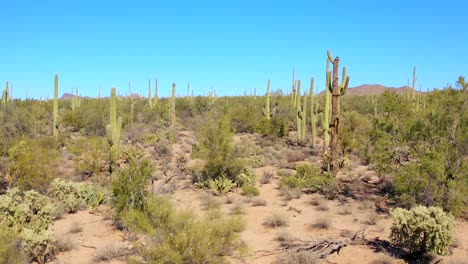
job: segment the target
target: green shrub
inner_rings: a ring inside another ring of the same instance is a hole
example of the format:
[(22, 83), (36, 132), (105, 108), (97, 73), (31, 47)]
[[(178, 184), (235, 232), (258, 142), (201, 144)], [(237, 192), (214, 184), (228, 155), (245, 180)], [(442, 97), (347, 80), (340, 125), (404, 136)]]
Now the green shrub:
[(242, 194), (246, 196), (259, 196), (260, 194), (259, 190), (255, 185), (251, 184), (246, 184), (241, 187), (242, 190)]
[(411, 253), (422, 254), (429, 252), (441, 255), (449, 255), (449, 247), (455, 240), (455, 229), (454, 218), (451, 214), (443, 212), (442, 208), (433, 207), (418, 206), (410, 210), (399, 208), (395, 209), (391, 212), (394, 222), (391, 228), (390, 238), (392, 242), (408, 249)]
[(152, 169), (149, 160), (144, 159), (143, 161), (131, 160), (129, 164), (118, 171), (116, 177), (112, 182), (113, 204), (117, 214), (125, 210), (134, 209), (143, 211), (146, 203), (145, 202), (149, 194), (147, 185), (150, 178)]
[(22, 190), (26, 190), (33, 189), (41, 191), (45, 191), (56, 174), (55, 163), (58, 158), (58, 154), (56, 150), (57, 146), (53, 138), (41, 138), (35, 139), (23, 138), (14, 144), (9, 150), (9, 154), (8, 158), (9, 164), (7, 171), (9, 184), (13, 187), (18, 187)]
[(241, 159), (238, 158), (234, 150), (233, 139), (233, 135), (228, 118), (218, 113), (210, 112), (206, 114), (198, 129), (196, 134), (199, 141), (197, 155), (201, 158), (205, 160), (205, 164), (201, 180), (206, 181), (210, 179), (215, 179), (223, 176), (231, 180), (235, 180), (235, 177), (244, 170), (244, 164)]
[(302, 162), (297, 164), (296, 169), (296, 174), (289, 176), (283, 176), (280, 183), (281, 187), (286, 187), (294, 189), (303, 188), (312, 189), (313, 192), (320, 191), (325, 192), (330, 184), (334, 179), (330, 175), (326, 174), (322, 174), (318, 168), (313, 167), (308, 163)]
[(21, 240), (17, 233), (12, 229), (2, 225), (0, 227), (0, 263), (11, 264), (20, 264), (27, 263), (26, 256), (21, 249), (20, 244)]
[(213, 211), (209, 212), (203, 219), (197, 219), (192, 213), (186, 212), (176, 212), (170, 200), (163, 198), (150, 197), (148, 201), (146, 213), (132, 209), (122, 214), (122, 219), (124, 223), (134, 231), (146, 233), (151, 235), (155, 238), (149, 240), (146, 245), (139, 248), (140, 253), (147, 262), (156, 263), (223, 263), (223, 256), (230, 254), (233, 250), (237, 250), (241, 246), (238, 233), (244, 229), (245, 225), (239, 216), (232, 216), (227, 219), (222, 217), (220, 213)]
[(104, 172), (108, 171), (108, 166), (107, 162), (108, 156), (108, 146), (106, 141), (102, 138), (98, 137), (89, 138), (77, 141), (71, 148), (73, 152), (79, 156), (76, 159), (77, 167), (78, 171), (87, 178), (92, 176), (101, 174)]

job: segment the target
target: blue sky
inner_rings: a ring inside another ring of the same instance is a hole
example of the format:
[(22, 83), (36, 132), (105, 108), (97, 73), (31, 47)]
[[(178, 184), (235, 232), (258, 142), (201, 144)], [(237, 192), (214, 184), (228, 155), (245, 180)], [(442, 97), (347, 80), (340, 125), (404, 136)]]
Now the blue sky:
[(271, 79), (272, 89), (290, 89), (292, 68), (296, 67), (296, 77), (308, 86), (311, 76), (315, 76), (317, 89), (323, 91), (327, 48), (332, 51), (333, 56), (340, 56), (342, 65), (346, 65), (351, 79), (350, 86), (378, 83), (389, 86), (403, 86), (412, 74), (413, 65), (417, 66), (418, 81), (424, 89), (441, 88), (468, 73), (468, 17), (466, 13), (468, 5), (465, 1), (317, 1), (246, 1), (242, 0), (194, 1), (38, 1), (4, 0), (0, 2), (0, 89), (8, 80), (13, 86), (14, 96), (23, 98), (27, 95), (35, 98), (53, 96), (53, 75), (58, 72), (60, 95), (77, 86), (83, 95), (96, 96), (101, 85), (101, 95), (107, 95), (113, 85), (124, 95), (128, 90), (128, 83), (132, 83), (132, 90), (147, 95), (148, 79), (158, 77), (160, 95), (168, 96), (173, 81), (178, 85), (178, 95), (185, 95), (188, 81), (197, 94), (207, 93), (213, 86), (219, 95), (238, 94), (256, 87), (259, 94), (266, 90), (267, 80)]

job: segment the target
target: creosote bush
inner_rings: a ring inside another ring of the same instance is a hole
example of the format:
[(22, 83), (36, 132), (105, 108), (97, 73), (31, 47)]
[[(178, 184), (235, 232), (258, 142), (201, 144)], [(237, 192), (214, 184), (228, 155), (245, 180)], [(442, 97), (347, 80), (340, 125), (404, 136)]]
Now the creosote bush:
[(418, 254), (433, 253), (441, 255), (449, 255), (449, 247), (455, 240), (455, 227), (454, 218), (451, 214), (443, 212), (442, 208), (434, 207), (417, 206), (410, 210), (399, 208), (395, 209), (391, 212), (394, 222), (391, 228), (390, 240), (394, 243), (408, 249), (412, 253)]

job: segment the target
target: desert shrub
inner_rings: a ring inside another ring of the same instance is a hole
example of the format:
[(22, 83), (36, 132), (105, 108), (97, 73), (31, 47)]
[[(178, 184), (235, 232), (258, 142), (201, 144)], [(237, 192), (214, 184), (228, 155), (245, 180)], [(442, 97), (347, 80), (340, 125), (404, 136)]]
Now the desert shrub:
[(291, 233), (286, 230), (280, 230), (276, 235), (276, 240), (280, 241), (283, 244), (287, 244), (292, 242), (297, 239), (291, 234)]
[(17, 137), (19, 137), (27, 135), (31, 132), (33, 121), (32, 115), (30, 110), (22, 107), (20, 108), (15, 108), (10, 106), (0, 108), (0, 124), (2, 124), (0, 127), (0, 156), (6, 155), (13, 144)]
[(260, 192), (258, 188), (254, 185), (248, 184), (246, 184), (241, 187), (242, 191), (242, 194), (246, 196), (259, 196), (260, 194)]
[(262, 135), (263, 136), (272, 136), (281, 138), (282, 137), (286, 136), (287, 132), (287, 129), (285, 121), (280, 117), (276, 116), (272, 116), (269, 121), (268, 119), (262, 118), (258, 121), (256, 128), (256, 132)]
[(3, 241), (0, 244), (0, 263), (11, 264), (21, 264), (27, 262), (25, 253), (21, 249), (20, 244), (21, 240), (17, 233), (5, 226), (1, 225), (0, 228), (0, 241)]
[(101, 174), (106, 171), (108, 171), (108, 166), (107, 161), (109, 153), (108, 150), (108, 143), (104, 138), (100, 137), (90, 137), (86, 138), (82, 138), (72, 141), (69, 147), (70, 152), (71, 152), (77, 156), (75, 159), (76, 167), (78, 172), (87, 178), (92, 176)]
[(394, 221), (391, 228), (390, 241), (407, 249), (412, 253), (419, 254), (424, 254), (429, 252), (441, 255), (445, 255), (449, 254), (449, 246), (455, 241), (455, 227), (454, 218), (451, 214), (443, 212), (442, 208), (434, 207), (417, 206), (410, 210), (399, 208), (394, 209), (391, 213)]
[(71, 250), (77, 247), (77, 245), (74, 240), (70, 235), (65, 235), (58, 238), (58, 239), (55, 243), (55, 248), (60, 252), (66, 252)]
[(280, 188), (280, 193), (282, 194), (283, 198), (285, 201), (289, 201), (294, 199), (298, 199), (301, 197), (302, 193), (301, 189), (297, 188), (292, 188), (283, 186), (283, 187)]
[(316, 253), (307, 251), (302, 251), (288, 250), (287, 252), (278, 256), (277, 261), (278, 264), (312, 264), (321, 263), (321, 261), (319, 257)]
[(253, 206), (265, 206), (267, 205), (267, 201), (264, 199), (260, 197), (256, 197), (252, 199), (251, 204)]
[(231, 213), (235, 215), (245, 214), (246, 212), (246, 210), (244, 204), (241, 202), (237, 202), (239, 203), (234, 204), (232, 208), (231, 209)]
[(195, 152), (196, 155), (205, 160), (205, 166), (202, 174), (203, 178), (202, 181), (206, 181), (210, 179), (214, 179), (223, 176), (231, 180), (235, 180), (235, 177), (244, 170), (244, 164), (236, 155), (233, 144), (233, 135), (227, 117), (215, 112), (209, 112), (204, 118), (203, 122), (201, 122), (196, 134), (199, 142), (197, 147), (198, 151)]
[(115, 242), (110, 242), (96, 249), (94, 259), (98, 262), (103, 261), (107, 261), (122, 256), (124, 250), (124, 246)]
[(270, 183), (274, 176), (274, 172), (271, 170), (265, 170), (264, 172), (263, 170), (262, 177), (260, 179), (260, 183), (262, 184), (266, 184)]
[(332, 223), (332, 217), (329, 215), (321, 215), (315, 219), (313, 225), (312, 223), (312, 227), (319, 229), (328, 229), (331, 227)]
[(18, 232), (22, 242), (23, 250), (32, 256), (32, 258), (41, 264), (46, 262), (53, 254), (54, 249), (53, 242), (53, 233), (50, 228), (53, 218), (54, 206), (49, 198), (40, 194), (33, 190), (22, 192), (17, 188), (13, 188), (8, 190), (5, 195), (0, 195), (0, 225), (10, 229), (12, 233)]
[(145, 202), (149, 194), (147, 183), (151, 176), (151, 171), (152, 169), (149, 161), (145, 159), (141, 161), (131, 160), (129, 164), (118, 171), (116, 177), (112, 182), (113, 204), (117, 214), (125, 210), (134, 209), (143, 211), (146, 203)]
[(109, 198), (108, 190), (98, 185), (94, 184), (82, 184), (80, 190), (80, 197), (83, 199), (90, 209), (94, 209), (100, 205), (107, 202)]
[(69, 233), (78, 233), (82, 232), (83, 228), (82, 224), (78, 222), (73, 222), (70, 227), (69, 229)]
[(138, 160), (142, 159), (144, 154), (143, 150), (137, 147), (132, 146), (128, 146), (126, 147), (121, 147), (119, 152), (119, 156), (120, 160), (124, 163), (129, 163), (131, 160), (136, 159), (134, 160)]
[(277, 211), (273, 211), (265, 220), (263, 224), (268, 227), (270, 227), (274, 228), (284, 226), (288, 224), (289, 220), (288, 216), (285, 213)]
[(146, 245), (139, 248), (140, 254), (146, 262), (169, 263), (223, 263), (223, 257), (239, 249), (241, 245), (239, 238), (239, 234), (246, 226), (239, 216), (232, 216), (228, 218), (222, 217), (216, 210), (209, 213), (202, 219), (197, 219), (192, 213), (186, 212), (177, 212), (169, 200), (165, 198), (150, 197), (148, 201), (147, 209), (146, 213), (134, 210), (133, 209), (123, 214), (123, 222), (133, 230), (158, 236), (148, 240)]
[(443, 154), (439, 152), (434, 151), (425, 154), (421, 159), (420, 163), (415, 162), (411, 162), (401, 168), (394, 181), (394, 193), (397, 200), (402, 206), (409, 207), (419, 204), (426, 206), (439, 206), (455, 214), (459, 214), (467, 205), (468, 186), (462, 182), (468, 182), (468, 172), (461, 172), (457, 175), (446, 175), (449, 173), (446, 168), (447, 157)]
[(333, 181), (333, 177), (327, 174), (320, 173), (320, 170), (307, 163), (299, 163), (296, 167), (296, 174), (294, 175), (282, 177), (280, 185), (285, 186), (291, 188), (303, 188), (312, 189), (312, 191), (325, 191), (325, 188)]
[(8, 157), (9, 165), (7, 171), (8, 183), (13, 187), (18, 187), (22, 190), (26, 190), (33, 189), (41, 191), (45, 191), (48, 187), (49, 183), (55, 178), (56, 172), (54, 164), (58, 158), (58, 154), (56, 150), (56, 142), (51, 138), (41, 138), (35, 139), (23, 138), (15, 143), (8, 151)]
[(202, 209), (206, 210), (219, 209), (221, 206), (221, 202), (218, 198), (213, 196), (208, 193), (204, 193), (200, 198), (201, 202), (201, 205)]

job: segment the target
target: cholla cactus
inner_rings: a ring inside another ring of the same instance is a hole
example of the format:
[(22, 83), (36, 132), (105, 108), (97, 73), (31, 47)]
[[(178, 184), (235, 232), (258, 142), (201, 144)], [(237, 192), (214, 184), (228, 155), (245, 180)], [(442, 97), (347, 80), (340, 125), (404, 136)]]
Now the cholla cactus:
[(435, 207), (416, 206), (410, 210), (399, 208), (395, 209), (391, 212), (394, 222), (391, 231), (390, 238), (393, 243), (400, 245), (408, 249), (411, 253), (422, 254), (429, 252), (441, 255), (449, 255), (449, 246), (454, 242), (455, 236), (455, 230), (454, 217), (449, 213), (445, 213), (441, 208)]

